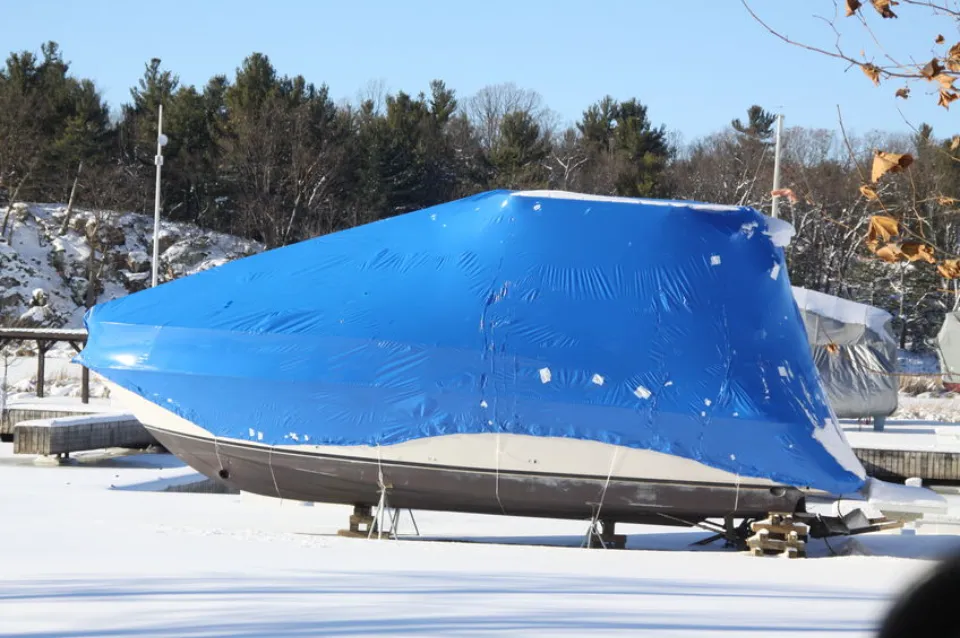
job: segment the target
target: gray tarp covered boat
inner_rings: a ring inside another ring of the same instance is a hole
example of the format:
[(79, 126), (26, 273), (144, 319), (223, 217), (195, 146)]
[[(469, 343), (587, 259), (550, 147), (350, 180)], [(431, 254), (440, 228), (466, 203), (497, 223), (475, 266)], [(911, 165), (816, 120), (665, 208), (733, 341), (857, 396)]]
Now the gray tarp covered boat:
[(942, 373), (944, 374), (943, 381), (945, 389), (955, 391), (960, 389), (960, 312), (946, 313), (943, 324), (937, 336), (938, 352)]
[[(881, 429), (884, 419), (897, 409), (899, 383), (896, 374), (897, 343), (890, 326), (892, 315), (878, 308), (807, 289), (793, 287), (794, 296), (804, 321), (815, 362), (833, 408), (839, 418), (873, 418)], [(960, 354), (960, 324), (958, 324), (957, 349)]]

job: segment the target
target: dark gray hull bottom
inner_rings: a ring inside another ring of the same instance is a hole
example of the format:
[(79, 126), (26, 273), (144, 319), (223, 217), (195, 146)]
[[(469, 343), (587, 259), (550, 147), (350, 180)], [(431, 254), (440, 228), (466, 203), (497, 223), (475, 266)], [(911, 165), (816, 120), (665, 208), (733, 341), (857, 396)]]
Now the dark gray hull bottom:
[[(627, 523), (690, 524), (706, 518), (735, 517), (764, 517), (770, 512), (792, 512), (802, 509), (803, 493), (794, 488), (743, 486), (721, 484), (612, 478), (604, 493), (605, 476), (547, 475), (455, 467), (383, 462), (382, 469), (389, 507), (550, 518), (590, 519), (603, 494), (602, 518)], [(193, 436), (147, 427), (165, 448), (195, 469), (238, 490), (292, 500), (357, 505), (376, 505), (379, 500), (378, 464), (376, 460), (309, 453)]]

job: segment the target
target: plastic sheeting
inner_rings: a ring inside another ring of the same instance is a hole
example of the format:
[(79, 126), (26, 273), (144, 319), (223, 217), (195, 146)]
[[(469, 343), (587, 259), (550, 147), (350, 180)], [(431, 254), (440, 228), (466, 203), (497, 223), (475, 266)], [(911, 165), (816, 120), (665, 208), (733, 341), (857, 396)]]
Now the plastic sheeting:
[(728, 471), (841, 494), (858, 490), (865, 476), (829, 408), (805, 338), (804, 327), (792, 295), (781, 247), (793, 230), (748, 208), (498, 190), (259, 254), (97, 306), (88, 313), (89, 342), (78, 359), (93, 370), (217, 435), (272, 444), (383, 445), (445, 434), (499, 432), (592, 440), (680, 455)]
[(960, 384), (960, 313), (956, 312), (946, 313), (943, 325), (937, 335), (938, 349), (938, 357), (940, 361), (941, 371), (944, 375), (943, 382), (952, 385)]
[(881, 309), (822, 293), (794, 287), (794, 295), (804, 320), (815, 363), (818, 369), (830, 403), (839, 418), (885, 417), (896, 411), (898, 403), (899, 380), (895, 375), (897, 356), (897, 343), (890, 326), (892, 316)]

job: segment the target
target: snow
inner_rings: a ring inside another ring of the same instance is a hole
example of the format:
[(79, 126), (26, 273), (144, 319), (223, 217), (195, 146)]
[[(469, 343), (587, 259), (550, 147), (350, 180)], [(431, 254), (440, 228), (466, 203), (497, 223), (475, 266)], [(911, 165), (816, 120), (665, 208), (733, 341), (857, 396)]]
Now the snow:
[[(868, 636), (896, 593), (931, 566), (930, 560), (960, 549), (960, 535), (874, 534), (811, 544), (811, 558), (795, 561), (756, 558), (714, 546), (691, 548), (706, 532), (668, 527), (620, 525), (618, 531), (629, 535), (628, 551), (579, 549), (587, 522), (415, 512), (423, 539), (414, 538), (409, 517), (403, 512), (400, 540), (347, 539), (335, 535), (350, 515), (348, 507), (294, 502), (249, 495), (203, 494), (164, 491), (202, 478), (169, 455), (83, 453), (68, 467), (34, 467), (31, 457), (12, 457), (9, 445), (0, 445), (0, 484), (18, 487), (0, 492), (0, 536), (11, 550), (1, 554), (0, 609), (5, 633), (39, 636), (134, 636), (479, 635), (554, 636), (587, 634), (714, 636), (760, 633), (772, 635)], [(871, 489), (871, 503), (902, 506), (904, 487), (881, 484)], [(952, 529), (950, 516), (927, 527)], [(960, 496), (952, 497), (953, 519), (960, 508)]]
[(773, 244), (777, 247), (785, 247), (789, 245), (796, 232), (792, 224), (780, 218), (765, 217), (767, 228), (763, 233), (770, 237)]
[(82, 403), (79, 397), (45, 397), (39, 400), (35, 395), (29, 394), (22, 395), (11, 395), (6, 405), (6, 409), (45, 411), (85, 414), (106, 414), (117, 413), (117, 409), (109, 399), (99, 398), (91, 398), (88, 404)]
[(930, 490), (914, 486), (897, 484), (881, 481), (870, 477), (867, 482), (868, 503), (885, 513), (891, 511), (917, 513), (946, 513), (948, 507), (946, 498)]
[(76, 426), (81, 425), (92, 425), (108, 423), (115, 423), (119, 421), (135, 421), (135, 417), (132, 414), (120, 412), (99, 412), (91, 415), (83, 415), (24, 421), (19, 422), (22, 424), (28, 424), (35, 427), (47, 427), (51, 428)]
[[(47, 397), (62, 398), (64, 403), (80, 405), (82, 367), (70, 360), (76, 355), (69, 345), (61, 344), (60, 348), (53, 349), (47, 353), (45, 365), (45, 392)], [(35, 357), (13, 357), (7, 360), (6, 371), (4, 371), (4, 361), (0, 359), (0, 395), (4, 392), (4, 372), (6, 372), (6, 383), (8, 394), (6, 398), (7, 402), (30, 401), (35, 398), (36, 386), (37, 361)], [(108, 389), (97, 374), (90, 374), (90, 393), (94, 401), (108, 397)]]
[(862, 449), (917, 451), (955, 453), (960, 454), (960, 426), (953, 424), (948, 425), (934, 421), (888, 421), (882, 433), (873, 431), (872, 426), (849, 423), (844, 424), (845, 436), (852, 447)]
[(929, 560), (960, 548), (960, 536), (875, 534), (829, 542), (837, 556), (821, 541), (811, 543), (811, 558), (792, 561), (758, 558), (713, 546), (693, 549), (689, 544), (708, 535), (698, 530), (632, 525), (617, 528), (629, 536), (628, 551), (579, 549), (587, 522), (414, 512), (424, 539), (416, 539), (406, 511), (400, 519), (401, 540), (346, 539), (335, 535), (350, 515), (348, 506), (313, 505), (249, 495), (205, 494), (160, 491), (200, 477), (168, 455), (82, 453), (71, 466), (37, 467), (1, 446), (0, 483), (18, 488), (0, 491), (0, 536), (9, 550), (1, 554), (0, 611), (5, 634), (36, 636), (297, 636), (474, 635), (549, 636), (606, 634), (691, 636), (768, 635), (869, 636), (896, 593), (931, 566)]
[(517, 191), (510, 195), (514, 197), (570, 200), (568, 201), (586, 201), (640, 204), (654, 206), (680, 207), (695, 210), (700, 210), (718, 212), (725, 212), (742, 210), (742, 207), (731, 205), (709, 204), (697, 202), (676, 200), (664, 200), (611, 196), (586, 194), (555, 190), (531, 190), (527, 191)]
[(904, 421), (915, 421), (949, 423), (960, 423), (960, 398), (951, 393), (940, 396), (935, 396), (929, 392), (916, 396), (907, 396), (901, 393), (898, 400), (898, 410), (889, 418)]

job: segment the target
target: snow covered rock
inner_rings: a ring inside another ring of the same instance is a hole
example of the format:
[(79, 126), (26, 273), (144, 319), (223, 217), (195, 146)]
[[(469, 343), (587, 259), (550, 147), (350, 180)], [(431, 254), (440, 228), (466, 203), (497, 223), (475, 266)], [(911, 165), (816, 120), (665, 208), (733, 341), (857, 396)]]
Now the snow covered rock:
[[(95, 276), (95, 303), (126, 295), (149, 285), (152, 262), (153, 215), (94, 212), (74, 209), (64, 235), (60, 235), (66, 207), (59, 204), (13, 204), (12, 227), (8, 231), (9, 241), (0, 242), (0, 325), (9, 325), (20, 320), (36, 325), (55, 327), (81, 327), (89, 287), (90, 253), (88, 233), (96, 233), (97, 243), (93, 261)], [(231, 260), (259, 252), (264, 248), (255, 242), (201, 229), (191, 225), (162, 221), (160, 237), (160, 280), (186, 276)], [(38, 304), (33, 293), (38, 289), (43, 290), (44, 304)]]

